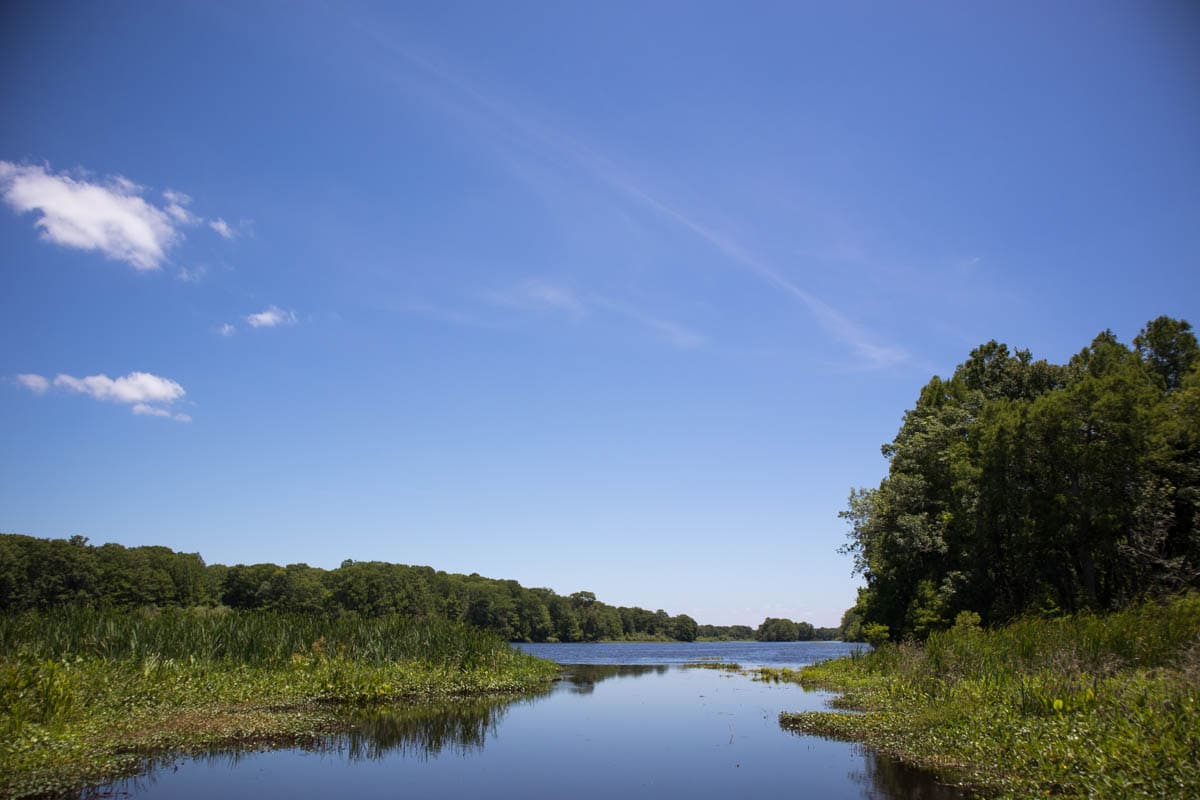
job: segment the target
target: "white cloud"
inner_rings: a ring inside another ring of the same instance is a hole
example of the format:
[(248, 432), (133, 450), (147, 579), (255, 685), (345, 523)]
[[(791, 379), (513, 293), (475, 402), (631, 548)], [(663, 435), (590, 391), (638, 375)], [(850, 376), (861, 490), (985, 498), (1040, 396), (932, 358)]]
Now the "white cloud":
[(125, 403), (170, 403), (184, 396), (185, 391), (181, 385), (169, 379), (142, 372), (134, 372), (114, 380), (103, 374), (79, 378), (63, 374), (57, 375), (54, 380), (55, 387), (89, 395), (98, 400), (108, 400)]
[(24, 387), (37, 394), (41, 394), (47, 391), (50, 386), (49, 380), (43, 376), (36, 374), (18, 374), (16, 377), (17, 382)]
[(132, 408), (132, 413), (136, 415), (145, 415), (169, 418), (172, 413), (164, 409), (141, 403), (137, 403)]
[(182, 422), (192, 422), (191, 416), (184, 413), (173, 412), (167, 407), (187, 394), (180, 384), (170, 379), (143, 372), (133, 372), (115, 379), (102, 374), (80, 378), (60, 373), (51, 381), (43, 376), (35, 374), (21, 374), (16, 376), (18, 383), (37, 394), (43, 394), (52, 386), (57, 389), (87, 395), (97, 400), (129, 404), (133, 414), (168, 418)]
[(189, 195), (169, 189), (163, 192), (163, 197), (167, 201), (166, 212), (179, 224), (192, 226), (199, 223), (203, 220), (185, 207), (191, 203), (192, 199)]
[(276, 306), (272, 305), (262, 311), (245, 316), (246, 321), (252, 328), (276, 327), (282, 325), (288, 325), (297, 323), (297, 318), (294, 311), (282, 309)]
[(34, 212), (38, 215), (35, 223), (45, 240), (62, 246), (85, 250), (98, 250), (111, 259), (124, 261), (139, 270), (157, 269), (165, 258), (167, 251), (181, 239), (172, 214), (149, 203), (140, 196), (142, 188), (120, 176), (111, 178), (104, 184), (72, 179), (68, 175), (51, 173), (41, 166), (16, 164), (0, 161), (0, 196), (18, 213)]
[(162, 408), (140, 403), (134, 405), (132, 409), (133, 414), (151, 416), (170, 419), (181, 422), (192, 422), (192, 417), (184, 413), (174, 413)]
[[(145, 200), (146, 188), (118, 175), (99, 181), (71, 177), (65, 173), (55, 173), (40, 165), (25, 165), (0, 160), (0, 197), (18, 213), (35, 212), (35, 223), (45, 241), (75, 249), (98, 251), (110, 259), (124, 261), (139, 270), (156, 270), (166, 260), (167, 252), (183, 239), (181, 227), (201, 225), (207, 220), (188, 209), (193, 199), (185, 193), (169, 189), (162, 192), (163, 206)], [(226, 239), (234, 238), (235, 232), (223, 219), (208, 220), (209, 227)]]
[(216, 332), (223, 337), (231, 337), (236, 333), (236, 327), (229, 323), (224, 323), (217, 328)]

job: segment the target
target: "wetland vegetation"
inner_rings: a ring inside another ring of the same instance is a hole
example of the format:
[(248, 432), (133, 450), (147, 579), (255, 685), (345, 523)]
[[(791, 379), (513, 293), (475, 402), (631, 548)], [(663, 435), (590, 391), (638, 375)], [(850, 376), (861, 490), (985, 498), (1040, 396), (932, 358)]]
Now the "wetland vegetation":
[(972, 351), (949, 379), (931, 378), (892, 442), (883, 447), (890, 471), (877, 488), (853, 491), (844, 517), (852, 524), (846, 548), (867, 583), (843, 621), (846, 632), (881, 646), (869, 654), (810, 666), (798, 672), (765, 672), (760, 675), (843, 691), (837, 705), (866, 712), (852, 715), (812, 712), (782, 716), (782, 723), (797, 730), (856, 740), (915, 763), (947, 769), (971, 783), (1014, 797), (1057, 795), (1106, 798), (1200, 796), (1200, 594), (1200, 394), (1200, 349), (1187, 321), (1161, 317), (1149, 322), (1128, 347), (1105, 330), (1065, 364), (1052, 364), (993, 341)]
[(328, 617), (281, 613), (170, 609), (123, 612), (64, 607), (46, 612), (31, 611), (0, 616), (0, 795), (69, 794), (80, 786), (138, 772), (148, 758), (166, 752), (196, 752), (221, 747), (303, 743), (345, 728), (347, 708), (372, 708), (393, 700), (412, 704), (439, 698), (521, 693), (544, 689), (558, 672), (556, 665), (516, 651), (492, 633), (440, 619)]
[(1162, 603), (1148, 602), (1104, 617), (1086, 613), (1055, 619), (1025, 619), (1002, 628), (983, 631), (970, 616), (949, 629), (932, 633), (924, 643), (889, 644), (871, 652), (791, 670), (766, 668), (757, 672), (762, 679), (794, 681), (806, 687), (840, 691), (834, 706), (864, 712), (856, 714), (814, 711), (781, 715), (781, 724), (793, 730), (861, 742), (911, 763), (943, 771), (944, 776), (1007, 797), (1171, 798), (1200, 796), (1200, 595), (1194, 594)]

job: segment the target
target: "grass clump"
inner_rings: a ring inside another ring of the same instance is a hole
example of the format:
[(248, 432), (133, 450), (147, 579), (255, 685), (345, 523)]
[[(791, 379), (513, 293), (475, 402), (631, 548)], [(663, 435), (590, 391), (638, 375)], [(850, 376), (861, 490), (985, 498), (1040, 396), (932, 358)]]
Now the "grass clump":
[(734, 662), (727, 662), (719, 658), (705, 658), (685, 663), (680, 665), (682, 669), (707, 669), (719, 671), (734, 672), (742, 672), (743, 668), (741, 664)]
[(557, 673), (557, 666), (514, 650), (492, 634), (445, 620), (333, 618), (265, 613), (178, 609), (127, 613), (65, 608), (0, 617), (0, 796), (69, 795), (84, 785), (138, 772), (149, 757), (166, 752), (196, 752), (233, 744), (295, 743), (311, 741), (345, 726), (343, 708), (391, 702), (527, 691), (546, 685)]
[(907, 761), (940, 770), (946, 777), (1007, 797), (1061, 796), (1099, 798), (1200, 797), (1200, 595), (1192, 594), (1163, 603), (1151, 602), (1107, 616), (1081, 615), (1052, 620), (1026, 619), (997, 630), (983, 630), (967, 619), (949, 630), (932, 634), (924, 644), (891, 644), (867, 653), (813, 665), (787, 675), (763, 676), (793, 680), (807, 687), (833, 689), (842, 693), (836, 705), (866, 712), (859, 714), (816, 712), (780, 715), (782, 726), (798, 731), (858, 741)]

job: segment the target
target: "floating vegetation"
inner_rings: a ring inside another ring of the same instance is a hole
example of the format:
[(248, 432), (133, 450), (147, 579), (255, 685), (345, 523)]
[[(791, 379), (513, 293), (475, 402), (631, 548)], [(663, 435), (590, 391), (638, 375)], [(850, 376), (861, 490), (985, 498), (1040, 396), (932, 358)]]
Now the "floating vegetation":
[(702, 659), (682, 664), (680, 668), (687, 669), (707, 669), (731, 672), (742, 672), (743, 668), (741, 664), (734, 662), (727, 662), (717, 658), (711, 659)]

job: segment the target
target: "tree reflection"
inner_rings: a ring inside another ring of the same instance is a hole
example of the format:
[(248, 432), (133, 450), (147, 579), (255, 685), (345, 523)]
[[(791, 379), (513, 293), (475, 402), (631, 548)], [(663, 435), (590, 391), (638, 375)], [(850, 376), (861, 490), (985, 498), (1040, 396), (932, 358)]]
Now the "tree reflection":
[(447, 752), (461, 757), (483, 749), (489, 735), (494, 736), (498, 725), (509, 707), (519, 702), (529, 702), (532, 698), (524, 696), (520, 698), (468, 698), (445, 702), (383, 706), (359, 711), (351, 717), (352, 727), (348, 733), (329, 742), (331, 748), (343, 753), (351, 760), (376, 760), (395, 753), (425, 760)]
[(942, 782), (936, 774), (911, 766), (892, 758), (863, 749), (862, 769), (851, 771), (849, 775), (850, 779), (864, 788), (864, 797), (874, 800), (884, 800), (894, 798), (905, 798), (909, 800), (965, 800), (973, 795), (965, 790)]
[(668, 665), (618, 665), (596, 664), (564, 665), (562, 681), (573, 694), (589, 694), (593, 692), (596, 684), (611, 678), (636, 677), (652, 673), (662, 675), (670, 669)]

